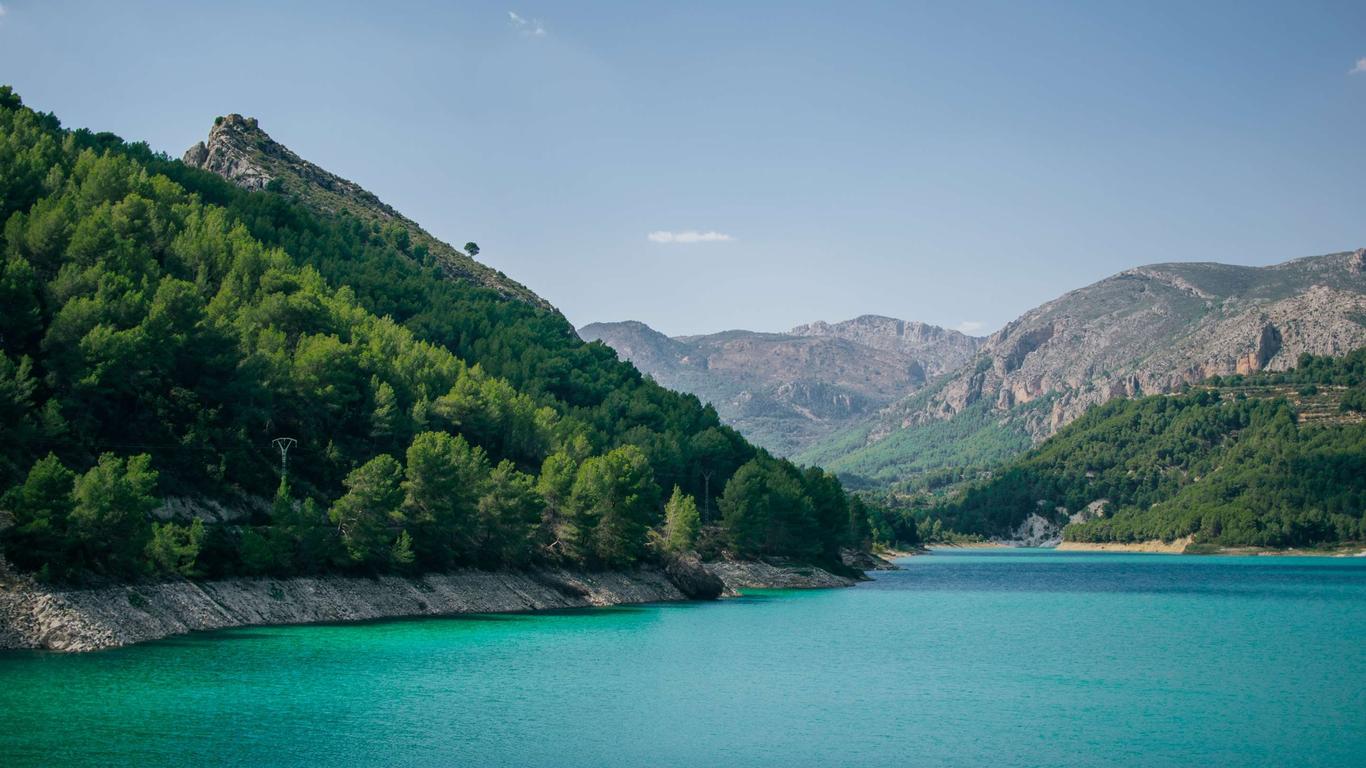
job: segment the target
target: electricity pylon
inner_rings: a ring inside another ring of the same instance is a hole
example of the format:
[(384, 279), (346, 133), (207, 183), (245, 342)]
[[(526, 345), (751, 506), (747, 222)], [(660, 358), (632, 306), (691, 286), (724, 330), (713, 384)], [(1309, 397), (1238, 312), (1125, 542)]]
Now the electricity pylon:
[(287, 455), (290, 448), (297, 444), (297, 440), (291, 437), (278, 437), (272, 440), (272, 444), (280, 451), (281, 459), (281, 472), (282, 482), (287, 478)]

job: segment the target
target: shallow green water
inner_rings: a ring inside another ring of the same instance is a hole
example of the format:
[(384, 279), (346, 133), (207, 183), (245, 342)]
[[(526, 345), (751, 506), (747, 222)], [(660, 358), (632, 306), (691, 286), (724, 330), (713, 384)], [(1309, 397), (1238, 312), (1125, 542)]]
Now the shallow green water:
[(95, 654), (0, 653), (0, 765), (371, 765), (694, 766), (971, 765), (996, 766), (1360, 766), (1366, 764), (1366, 559), (1205, 557), (982, 551), (914, 557), (901, 570), (850, 590), (763, 593), (735, 601), (609, 609), (558, 614), (414, 620), (355, 625), (244, 629), (199, 635)]

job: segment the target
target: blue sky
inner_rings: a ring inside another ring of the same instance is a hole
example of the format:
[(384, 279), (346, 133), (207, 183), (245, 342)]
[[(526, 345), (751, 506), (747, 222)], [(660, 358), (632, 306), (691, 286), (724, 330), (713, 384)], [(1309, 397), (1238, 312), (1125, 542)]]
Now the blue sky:
[(84, 2), (0, 0), (0, 80), (14, 85), (29, 105), (57, 113), (67, 125), (109, 130), (176, 155), (206, 134), (214, 115), (241, 111), (301, 155), (367, 187), (445, 240), (481, 243), (481, 258), (534, 288), (577, 323), (638, 318), (671, 335), (741, 328), (780, 330), (802, 322), (877, 313), (988, 332), (1049, 298), (1131, 266), (1160, 261), (1210, 260), (1259, 265), (1366, 244), (1366, 4), (1317, 2), (609, 3)]

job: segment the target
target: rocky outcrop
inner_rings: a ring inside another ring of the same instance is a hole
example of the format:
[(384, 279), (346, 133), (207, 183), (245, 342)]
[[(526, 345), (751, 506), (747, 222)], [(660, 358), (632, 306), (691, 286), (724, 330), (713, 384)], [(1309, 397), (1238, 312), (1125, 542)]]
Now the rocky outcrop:
[(582, 339), (601, 341), (666, 387), (692, 393), (715, 407), (722, 419), (755, 442), (780, 455), (790, 455), (816, 441), (876, 414), (878, 410), (925, 385), (931, 379), (962, 364), (976, 350), (978, 339), (931, 325), (866, 315), (843, 323), (812, 323), (782, 334), (732, 331), (700, 336), (670, 338), (639, 322), (597, 323), (578, 329)]
[(865, 551), (847, 548), (842, 548), (840, 552), (841, 562), (845, 567), (861, 571), (877, 571), (900, 570), (899, 566), (876, 554)]
[(1245, 375), (1263, 370), (1275, 358), (1282, 348), (1282, 336), (1274, 324), (1268, 322), (1263, 325), (1260, 333), (1255, 340), (1251, 348), (1244, 354), (1236, 359), (1234, 366), (1234, 373)]
[(246, 189), (263, 191), (274, 178), (255, 158), (260, 153), (268, 151), (278, 156), (282, 161), (302, 165), (303, 161), (284, 147), (268, 139), (250, 143), (233, 140), (238, 133), (260, 133), (256, 120), (233, 114), (217, 119), (207, 141), (197, 143), (186, 152), (182, 159), (187, 164), (213, 172)]
[(1041, 548), (1052, 548), (1058, 546), (1062, 541), (1062, 527), (1051, 520), (1037, 513), (1031, 513), (1011, 534), (1009, 538), (992, 540), (998, 543), (1014, 547)]
[(172, 520), (188, 522), (198, 519), (206, 523), (238, 523), (249, 521), (254, 514), (267, 515), (270, 510), (270, 501), (264, 498), (241, 496), (222, 500), (203, 497), (169, 496), (163, 499), (161, 505), (154, 510), (152, 514), (158, 521)]
[(818, 567), (798, 564), (751, 561), (722, 560), (703, 564), (707, 570), (721, 579), (730, 592), (746, 589), (802, 589), (848, 587), (859, 583), (855, 579), (831, 573)]
[(667, 577), (689, 599), (707, 600), (715, 599), (726, 593), (726, 585), (720, 577), (710, 572), (694, 554), (671, 559), (665, 566), (664, 570)]
[(406, 235), (410, 254), (420, 248), (439, 265), (447, 277), (490, 288), (506, 297), (553, 309), (547, 302), (525, 287), (433, 236), (361, 186), (305, 160), (262, 130), (255, 118), (230, 113), (216, 119), (207, 139), (189, 148), (181, 158), (185, 164), (214, 173), (245, 189), (256, 191), (271, 189), (286, 194), (323, 214), (347, 213), (368, 222), (399, 227)]

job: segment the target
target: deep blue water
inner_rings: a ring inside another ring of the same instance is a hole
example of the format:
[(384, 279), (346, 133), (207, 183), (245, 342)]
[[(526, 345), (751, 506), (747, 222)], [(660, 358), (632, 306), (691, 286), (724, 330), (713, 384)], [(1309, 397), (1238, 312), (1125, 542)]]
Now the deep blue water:
[(850, 590), (759, 593), (739, 600), (530, 615), (408, 620), (367, 624), (258, 628), (203, 634), (95, 654), (0, 654), (0, 765), (643, 766), (1366, 766), (1366, 559), (1128, 555), (995, 550), (942, 553), (902, 561), (905, 568)]

